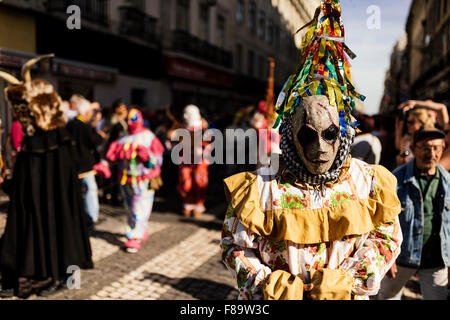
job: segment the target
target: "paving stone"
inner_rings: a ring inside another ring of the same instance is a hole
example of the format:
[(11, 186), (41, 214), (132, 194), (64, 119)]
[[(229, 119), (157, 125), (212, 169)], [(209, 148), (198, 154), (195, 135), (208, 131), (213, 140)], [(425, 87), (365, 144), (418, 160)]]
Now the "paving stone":
[[(91, 238), (95, 268), (91, 270), (82, 270), (82, 290), (66, 290), (47, 298), (33, 296), (32, 300), (47, 299), (138, 300), (195, 300), (199, 299), (232, 300), (237, 298), (236, 282), (221, 260), (221, 254), (219, 246), (223, 216), (205, 215), (201, 220), (185, 219), (180, 215), (164, 211), (159, 212), (155, 211), (150, 218), (149, 227), (150, 238), (143, 246), (142, 250), (136, 254), (128, 254), (120, 249), (125, 240), (126, 220), (124, 208), (101, 205), (100, 217), (104, 220), (96, 227), (97, 231)], [(423, 299), (417, 289), (417, 279), (412, 279), (413, 286), (409, 285), (405, 291), (405, 299)], [(0, 236), (6, 221), (6, 214), (0, 211)]]

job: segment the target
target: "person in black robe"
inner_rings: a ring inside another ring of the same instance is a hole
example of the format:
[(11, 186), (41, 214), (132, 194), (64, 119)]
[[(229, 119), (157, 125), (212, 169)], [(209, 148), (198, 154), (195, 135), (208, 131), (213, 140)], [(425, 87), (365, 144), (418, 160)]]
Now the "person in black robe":
[[(24, 81), (20, 81), (8, 74), (0, 71), (0, 76), (14, 85), (5, 90), (6, 98), (14, 110), (23, 128), (25, 136), (21, 152), (18, 154), (14, 169), (6, 227), (0, 242), (0, 271), (2, 275), (2, 286), (1, 295), (5, 297), (15, 295), (25, 297), (20, 293), (19, 279), (24, 278), (36, 283), (50, 279), (49, 285), (38, 293), (45, 296), (65, 287), (71, 268), (89, 269), (93, 267), (92, 256), (79, 181), (77, 177), (74, 142), (65, 126), (67, 120), (60, 96), (54, 90), (51, 84), (43, 80), (31, 80), (30, 69), (36, 62), (53, 55), (46, 55), (31, 60), (23, 66), (22, 75)], [(34, 292), (26, 289), (26, 296)]]

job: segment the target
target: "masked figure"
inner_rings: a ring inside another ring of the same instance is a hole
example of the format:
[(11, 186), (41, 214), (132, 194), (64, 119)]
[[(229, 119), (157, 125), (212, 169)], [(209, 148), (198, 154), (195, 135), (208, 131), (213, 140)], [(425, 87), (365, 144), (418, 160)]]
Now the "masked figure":
[[(38, 281), (52, 279), (52, 285), (40, 294), (46, 295), (64, 286), (68, 267), (73, 265), (82, 268), (92, 268), (91, 251), (76, 166), (74, 145), (66, 128), (66, 115), (60, 97), (51, 84), (43, 80), (32, 80), (30, 73), (32, 66), (44, 58), (53, 56), (47, 55), (30, 60), (22, 68), (22, 81), (1, 71), (0, 76), (12, 84), (5, 91), (5, 96), (21, 124), (25, 135), (15, 163), (6, 228), (0, 243), (0, 267), (2, 275), (2, 294), (20, 294), (18, 281), (20, 277)], [(21, 288), (25, 295), (30, 294), (29, 288)]]
[(278, 99), (276, 109), (279, 116), (276, 125), (281, 122), (281, 164), (276, 171), (269, 167), (263, 167), (254, 172), (244, 172), (225, 179), (225, 193), (229, 204), (223, 228), (221, 245), (223, 261), (237, 281), (240, 299), (297, 300), (305, 299), (322, 300), (367, 299), (378, 292), (380, 282), (399, 254), (402, 237), (397, 217), (401, 209), (396, 193), (396, 178), (383, 167), (368, 164), (350, 157), (349, 153), (356, 131), (356, 125), (351, 115), (355, 98), (365, 99), (355, 92), (351, 82), (349, 67), (344, 51), (350, 52), (343, 42), (344, 29), (340, 17), (339, 0), (323, 0), (302, 42), (302, 57), (296, 72), (289, 78)]
[[(147, 226), (152, 210), (155, 192), (163, 184), (160, 177), (164, 148), (158, 138), (150, 130), (145, 128), (142, 113), (138, 110), (134, 108), (129, 111), (127, 121), (128, 129), (125, 135), (110, 145), (106, 155), (107, 160), (114, 162), (119, 162), (120, 166), (119, 174), (120, 188), (124, 200), (124, 204), (128, 214), (128, 229), (126, 233), (128, 240), (125, 246), (126, 252), (135, 253), (141, 249), (141, 244), (146, 241), (148, 237)], [(103, 171), (105, 163), (103, 162), (93, 168), (99, 171)]]
[[(209, 163), (202, 157), (207, 144), (203, 140), (196, 145), (195, 135), (202, 135), (207, 126), (206, 122), (202, 119), (199, 108), (194, 105), (189, 105), (185, 107), (183, 116), (185, 128), (191, 132), (191, 145), (189, 146), (191, 150), (191, 158), (189, 163), (182, 163), (179, 167), (179, 175), (178, 190), (183, 202), (183, 214), (188, 217), (193, 213), (195, 218), (202, 215), (206, 209), (204, 205), (206, 198), (207, 191), (209, 180), (209, 172), (208, 174)], [(201, 159), (199, 163), (195, 163), (194, 158)]]

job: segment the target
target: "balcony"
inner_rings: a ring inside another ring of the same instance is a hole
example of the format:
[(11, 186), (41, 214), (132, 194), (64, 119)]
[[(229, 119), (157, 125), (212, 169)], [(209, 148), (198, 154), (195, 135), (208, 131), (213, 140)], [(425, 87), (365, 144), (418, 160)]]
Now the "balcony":
[(120, 20), (119, 33), (122, 35), (135, 37), (150, 43), (156, 43), (158, 40), (157, 31), (157, 19), (146, 14), (138, 8), (129, 6), (119, 6), (120, 16)]
[(60, 12), (65, 14), (68, 7), (72, 5), (77, 5), (81, 10), (81, 17), (86, 20), (100, 24), (104, 26), (108, 26), (109, 22), (108, 7), (108, 0), (47, 0), (46, 5), (48, 12)]
[(175, 30), (172, 34), (172, 49), (175, 51), (181, 52), (206, 61), (215, 64), (228, 68), (232, 68), (232, 53), (191, 35), (187, 32), (180, 30)]

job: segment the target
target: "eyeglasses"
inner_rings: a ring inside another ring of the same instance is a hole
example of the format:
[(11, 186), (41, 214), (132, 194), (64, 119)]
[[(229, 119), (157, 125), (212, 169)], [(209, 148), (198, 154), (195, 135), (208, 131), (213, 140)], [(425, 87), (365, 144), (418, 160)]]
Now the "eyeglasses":
[(411, 125), (411, 126), (416, 124), (418, 122), (416, 121), (407, 121), (407, 123), (406, 121), (407, 125)]
[(441, 145), (435, 145), (433, 146), (417, 146), (417, 149), (423, 152), (440, 152), (445, 148)]

